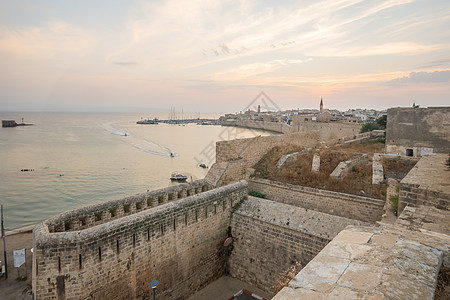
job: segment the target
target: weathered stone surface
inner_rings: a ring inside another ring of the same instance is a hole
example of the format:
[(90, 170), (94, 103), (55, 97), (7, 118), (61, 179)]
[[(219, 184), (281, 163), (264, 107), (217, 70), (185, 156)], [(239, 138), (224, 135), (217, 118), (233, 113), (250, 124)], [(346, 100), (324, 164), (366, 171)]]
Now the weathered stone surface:
[(381, 200), (336, 192), (289, 184), (262, 179), (256, 179), (254, 178), (249, 181), (249, 190), (253, 190), (261, 193), (271, 200), (321, 212), (346, 218), (360, 220), (366, 222), (374, 222), (380, 220), (383, 213), (383, 209), (385, 202)]
[(422, 157), (419, 161), (400, 183), (399, 212), (401, 212), (408, 205), (417, 206), (421, 205), (432, 206), (442, 209), (450, 210), (450, 173), (447, 166), (445, 164), (448, 158), (448, 154), (430, 154)]
[(287, 160), (299, 154), (301, 152), (294, 152), (296, 153), (291, 153), (283, 155), (282, 156), (278, 161), (276, 165), (276, 166), (278, 169), (282, 167)]
[(248, 197), (233, 215), (231, 223), (232, 233), (234, 239), (233, 250), (230, 256), (230, 268), (232, 276), (236, 277), (267, 291), (274, 291), (278, 283), (279, 276), (297, 262), (304, 266), (341, 230), (349, 224), (365, 224), (360, 221), (347, 219), (297, 207), (279, 203), (270, 200)]
[(319, 254), (305, 267), (302, 270), (289, 284), (289, 287), (294, 288), (303, 288), (323, 292), (329, 292), (342, 275), (349, 265), (351, 260), (335, 257)]
[[(330, 240), (336, 236), (345, 235), (346, 233), (340, 233), (347, 225), (370, 225), (364, 222), (327, 214), (294, 206), (282, 204), (270, 200), (257, 198), (249, 196), (247, 200), (242, 203), (236, 213), (242, 215), (247, 216), (253, 219), (279, 226), (302, 232)], [(353, 233), (353, 235), (360, 237), (360, 233)], [(369, 234), (361, 233), (366, 236)]]
[(315, 153), (313, 157), (312, 166), (312, 172), (319, 172), (320, 168), (320, 155), (316, 153)]
[(376, 154), (373, 155), (372, 166), (372, 184), (379, 184), (383, 182), (384, 178), (384, 173), (383, 166), (381, 163), (381, 155), (376, 153)]
[(336, 237), (334, 240), (340, 242), (350, 243), (359, 244), (366, 244), (370, 239), (373, 235), (373, 233), (367, 232), (363, 232), (345, 231), (341, 231)]
[(280, 292), (276, 294), (277, 295), (271, 299), (274, 300), (290, 300), (294, 299), (311, 300), (322, 300), (323, 298), (323, 294), (319, 292), (307, 289), (302, 288), (296, 289), (287, 288), (283, 288)]
[(332, 243), (329, 243), (321, 252), (322, 254), (330, 256), (354, 260), (362, 256), (366, 255), (369, 250), (371, 250), (371, 247), (367, 245), (355, 244), (350, 242), (344, 241), (340, 241), (335, 238)]
[(374, 266), (352, 262), (344, 272), (340, 278), (338, 282), (339, 286), (347, 287), (355, 290), (366, 291), (374, 290), (381, 282), (382, 268)]
[(346, 287), (336, 286), (332, 291), (332, 292), (327, 295), (326, 299), (329, 300), (339, 300), (343, 299), (350, 300), (354, 299), (355, 300), (380, 300), (387, 299), (381, 293), (379, 294), (368, 294), (365, 292), (354, 290)]
[(279, 298), (277, 294), (273, 299), (287, 299), (291, 289), (293, 296), (299, 290), (303, 292), (312, 291), (311, 295), (323, 299), (433, 299), (437, 280), (437, 276), (442, 263), (444, 254), (448, 255), (448, 242), (438, 237), (390, 226), (384, 225), (378, 228), (368, 227), (349, 227), (336, 236), (307, 266), (301, 270), (293, 280), (281, 291)]
[(368, 161), (368, 156), (367, 154), (364, 154), (360, 155), (356, 155), (346, 161), (342, 162), (340, 162), (330, 175), (331, 177), (338, 178), (342, 179), (343, 178), (350, 172), (351, 168), (366, 161)]
[(421, 148), (432, 148), (434, 153), (450, 153), (450, 137), (449, 133), (450, 121), (450, 107), (430, 107), (426, 108), (392, 108), (388, 109), (387, 114), (386, 143), (386, 153), (397, 153), (401, 155), (406, 155), (406, 149), (410, 149), (415, 150), (414, 156), (421, 155)]

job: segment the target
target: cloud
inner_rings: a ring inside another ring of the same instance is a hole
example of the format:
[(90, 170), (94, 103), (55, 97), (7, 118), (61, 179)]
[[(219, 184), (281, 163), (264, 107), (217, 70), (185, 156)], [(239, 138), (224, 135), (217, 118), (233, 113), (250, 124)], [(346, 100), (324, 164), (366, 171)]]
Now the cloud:
[[(229, 81), (235, 81), (254, 76), (272, 72), (285, 66), (302, 64), (306, 61), (297, 59), (278, 59), (265, 62), (259, 62), (247, 64), (242, 65), (236, 68), (232, 68), (228, 70), (222, 72), (218, 72), (215, 77), (218, 79)], [(310, 59), (306, 60), (310, 62)]]
[(324, 49), (319, 49), (315, 51), (308, 54), (312, 56), (325, 57), (354, 57), (369, 56), (392, 55), (415, 55), (435, 51), (441, 49), (445, 47), (444, 45), (421, 45), (416, 43), (410, 42), (399, 42), (395, 43), (388, 43), (376, 45), (358, 46), (349, 46), (343, 45), (340, 47), (331, 47)]
[(444, 70), (446, 71), (423, 72), (411, 72), (408, 76), (400, 77), (392, 80), (388, 82), (393, 85), (399, 85), (411, 83), (426, 83), (424, 82), (433, 83), (437, 83), (448, 82), (450, 79), (450, 70)]
[(138, 63), (136, 62), (114, 62), (115, 65), (124, 66), (129, 66), (138, 65)]
[(422, 65), (422, 66), (418, 67), (421, 69), (426, 68), (441, 68), (450, 67), (450, 59), (442, 59), (438, 60), (435, 60)]
[(56, 22), (47, 22), (42, 26), (21, 27), (14, 30), (4, 28), (0, 30), (0, 52), (7, 53), (16, 57), (37, 56), (40, 58), (48, 58), (61, 57), (69, 55), (80, 55), (86, 51), (92, 45), (93, 39), (89, 32), (82, 28), (62, 21)]

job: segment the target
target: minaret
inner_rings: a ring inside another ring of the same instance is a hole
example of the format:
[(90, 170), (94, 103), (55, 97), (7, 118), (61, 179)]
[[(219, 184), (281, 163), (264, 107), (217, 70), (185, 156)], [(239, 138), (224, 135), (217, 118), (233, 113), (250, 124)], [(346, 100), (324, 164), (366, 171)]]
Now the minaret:
[(321, 97), (320, 106), (320, 112), (322, 112), (323, 108), (323, 101)]

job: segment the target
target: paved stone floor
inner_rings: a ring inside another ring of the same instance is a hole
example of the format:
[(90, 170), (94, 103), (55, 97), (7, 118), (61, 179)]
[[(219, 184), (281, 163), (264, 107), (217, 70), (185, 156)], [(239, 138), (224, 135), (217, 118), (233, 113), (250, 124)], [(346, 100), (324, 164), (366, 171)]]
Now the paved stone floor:
[(187, 300), (227, 300), (242, 289), (245, 289), (255, 294), (268, 300), (272, 298), (275, 294), (268, 293), (252, 286), (246, 283), (235, 278), (224, 276), (213, 282), (189, 298)]

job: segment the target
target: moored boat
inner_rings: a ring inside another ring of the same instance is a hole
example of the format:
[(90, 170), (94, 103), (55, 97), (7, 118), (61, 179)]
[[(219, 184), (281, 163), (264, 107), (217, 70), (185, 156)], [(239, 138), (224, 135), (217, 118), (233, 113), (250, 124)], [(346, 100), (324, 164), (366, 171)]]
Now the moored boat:
[(184, 175), (175, 173), (171, 175), (170, 180), (173, 181), (182, 182), (186, 181), (188, 177)]

